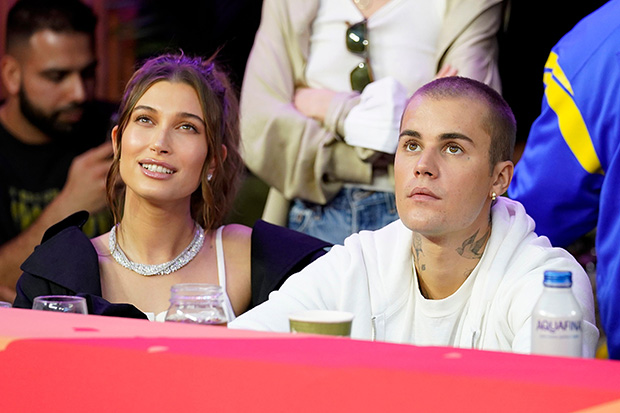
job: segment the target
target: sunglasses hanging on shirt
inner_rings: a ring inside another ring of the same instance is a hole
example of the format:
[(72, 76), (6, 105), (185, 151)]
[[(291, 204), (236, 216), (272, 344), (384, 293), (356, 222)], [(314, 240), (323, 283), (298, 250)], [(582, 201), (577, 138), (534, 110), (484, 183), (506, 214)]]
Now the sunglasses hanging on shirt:
[(371, 69), (368, 55), (367, 20), (365, 19), (362, 21), (349, 26), (346, 32), (346, 46), (349, 51), (364, 58), (364, 61), (359, 63), (352, 71), (350, 75), (352, 89), (361, 92), (369, 83), (373, 81), (372, 69)]

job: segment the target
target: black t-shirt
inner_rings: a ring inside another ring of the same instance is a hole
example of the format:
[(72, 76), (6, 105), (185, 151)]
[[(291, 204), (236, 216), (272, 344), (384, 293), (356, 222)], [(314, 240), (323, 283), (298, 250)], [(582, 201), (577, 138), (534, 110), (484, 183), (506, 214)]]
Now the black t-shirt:
[[(72, 160), (78, 155), (102, 143), (109, 134), (113, 123), (114, 105), (102, 102), (89, 104), (79, 128), (71, 138), (58, 139), (44, 145), (31, 145), (25, 144), (14, 137), (0, 124), (0, 244), (12, 239), (28, 227), (63, 188)], [(91, 238), (109, 230), (112, 222), (110, 214), (106, 212), (94, 215), (84, 227), (84, 232)]]

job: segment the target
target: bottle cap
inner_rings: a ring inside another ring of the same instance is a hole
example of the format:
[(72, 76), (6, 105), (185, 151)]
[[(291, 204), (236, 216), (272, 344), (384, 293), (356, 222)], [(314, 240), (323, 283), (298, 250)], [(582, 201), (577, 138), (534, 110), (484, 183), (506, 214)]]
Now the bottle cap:
[(555, 287), (572, 287), (572, 273), (569, 271), (544, 271), (544, 286)]

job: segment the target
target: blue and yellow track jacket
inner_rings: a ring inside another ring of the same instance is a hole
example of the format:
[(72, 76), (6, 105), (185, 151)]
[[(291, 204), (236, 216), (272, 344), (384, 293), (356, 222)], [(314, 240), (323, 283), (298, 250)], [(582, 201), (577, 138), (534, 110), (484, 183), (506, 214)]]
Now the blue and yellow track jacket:
[(608, 337), (607, 341), (610, 357), (620, 360), (620, 0), (612, 0), (582, 20), (558, 42), (552, 50), (544, 69), (545, 90), (541, 114), (532, 125), (524, 153), (516, 167), (514, 179), (509, 189), (509, 196), (523, 203), (527, 211), (536, 221), (536, 233), (549, 237), (554, 246), (565, 246), (596, 227), (597, 271), (597, 298), (603, 327)]

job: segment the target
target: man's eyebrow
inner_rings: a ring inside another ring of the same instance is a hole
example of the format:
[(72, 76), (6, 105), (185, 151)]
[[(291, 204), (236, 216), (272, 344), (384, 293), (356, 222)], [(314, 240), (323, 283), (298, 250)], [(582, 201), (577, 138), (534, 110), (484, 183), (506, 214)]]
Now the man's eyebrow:
[(49, 68), (41, 71), (40, 73), (45, 76), (49, 76), (54, 75), (63, 76), (68, 74), (72, 72), (71, 71), (63, 68)]
[(77, 70), (78, 72), (83, 73), (89, 71), (94, 71), (98, 64), (98, 60), (94, 60), (88, 64), (80, 69), (76, 69), (64, 67), (53, 67), (47, 68), (42, 70), (41, 73), (46, 74), (67, 74), (73, 72)]
[(406, 129), (401, 132), (399, 136), (399, 139), (405, 136), (410, 137), (420, 138), (422, 136), (417, 131)]
[(447, 140), (463, 140), (475, 145), (475, 143), (472, 139), (465, 135), (460, 133), (452, 132), (454, 133), (447, 133), (440, 135), (440, 140), (444, 141)]
[[(466, 141), (474, 145), (476, 144), (472, 139), (465, 135), (457, 132), (453, 132), (451, 133), (445, 133), (440, 135), (439, 138), (441, 141), (452, 140), (461, 140)], [(399, 139), (406, 137), (421, 138), (421, 134), (417, 131), (413, 130), (407, 130), (400, 132)]]

